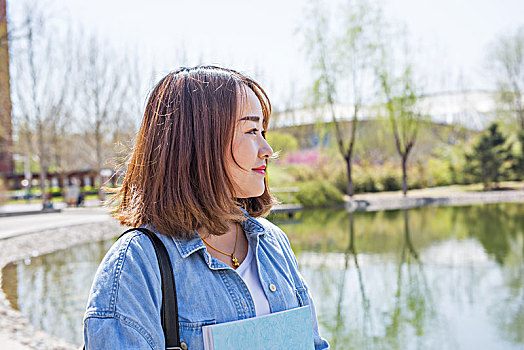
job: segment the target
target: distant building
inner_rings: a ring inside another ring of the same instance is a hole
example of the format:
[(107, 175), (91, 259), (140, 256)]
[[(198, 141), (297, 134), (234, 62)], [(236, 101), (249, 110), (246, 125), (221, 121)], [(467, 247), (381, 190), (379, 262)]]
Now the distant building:
[(12, 144), (12, 130), (11, 107), (10, 85), (9, 72), (9, 53), (8, 49), (6, 5), (6, 0), (0, 0), (0, 174), (8, 174), (12, 173), (14, 168), (13, 155), (11, 148)]
[[(495, 93), (490, 91), (467, 91), (465, 92), (443, 92), (428, 95), (420, 99), (419, 107), (422, 112), (428, 115), (431, 121), (438, 124), (460, 124), (471, 130), (481, 130), (487, 127), (496, 115), (497, 109)], [(331, 122), (331, 114), (326, 105), (325, 107), (311, 108), (278, 112), (273, 113), (270, 125), (272, 129)], [(335, 104), (334, 109), (337, 120), (342, 121), (352, 121), (353, 105)], [(374, 106), (362, 106), (359, 112), (359, 120), (375, 120), (381, 113), (381, 109)]]

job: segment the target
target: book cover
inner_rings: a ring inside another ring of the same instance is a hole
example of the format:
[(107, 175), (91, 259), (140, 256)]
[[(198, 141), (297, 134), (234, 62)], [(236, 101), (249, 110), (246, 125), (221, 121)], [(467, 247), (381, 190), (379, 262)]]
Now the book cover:
[(271, 349), (307, 350), (314, 349), (313, 335), (311, 321), (310, 306), (306, 306), (280, 312), (242, 320), (207, 326), (203, 326), (204, 350), (233, 350), (238, 349), (244, 350), (248, 349), (253, 350)]

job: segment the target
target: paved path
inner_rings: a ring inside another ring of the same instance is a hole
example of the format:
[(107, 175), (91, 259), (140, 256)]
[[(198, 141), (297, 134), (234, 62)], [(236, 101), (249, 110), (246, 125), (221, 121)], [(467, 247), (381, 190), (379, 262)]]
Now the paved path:
[(102, 222), (110, 220), (110, 217), (106, 208), (64, 208), (60, 213), (53, 213), (26, 215), (4, 217), (0, 217), (0, 240), (6, 239), (12, 237), (21, 235), (55, 228), (80, 225), (84, 224)]
[(22, 345), (16, 341), (12, 340), (7, 336), (9, 335), (4, 335), (0, 332), (0, 349), (7, 350), (30, 350), (31, 348), (24, 345)]
[[(41, 211), (42, 207), (42, 203), (27, 203), (21, 201), (20, 203), (10, 204), (5, 204), (0, 206), (0, 217), (4, 214), (14, 214), (28, 212), (37, 212)], [(92, 207), (100, 207), (100, 201), (95, 199), (96, 200), (86, 200), (81, 208)], [(53, 202), (53, 209), (58, 210), (62, 210), (69, 207), (63, 202)]]

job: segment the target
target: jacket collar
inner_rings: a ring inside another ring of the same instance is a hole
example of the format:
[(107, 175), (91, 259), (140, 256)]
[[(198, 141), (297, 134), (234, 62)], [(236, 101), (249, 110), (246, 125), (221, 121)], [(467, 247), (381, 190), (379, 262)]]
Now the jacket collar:
[[(183, 258), (186, 258), (197, 251), (203, 249), (205, 249), (205, 245), (196, 231), (192, 231), (191, 234), (191, 238), (187, 239), (181, 238), (172, 238), (176, 247)], [(261, 236), (265, 234), (264, 226), (254, 218), (250, 216), (246, 210), (242, 208), (240, 208), (244, 214), (245, 220), (240, 223), (243, 229), (246, 233), (249, 240), (257, 240)]]

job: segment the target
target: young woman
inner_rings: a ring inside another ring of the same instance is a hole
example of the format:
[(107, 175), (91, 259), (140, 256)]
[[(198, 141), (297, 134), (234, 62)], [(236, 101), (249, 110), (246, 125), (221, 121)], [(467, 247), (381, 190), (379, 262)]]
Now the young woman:
[[(147, 228), (156, 233), (168, 250), (175, 278), (182, 348), (203, 349), (202, 326), (243, 319), (310, 305), (315, 349), (327, 349), (329, 344), (319, 335), (314, 305), (306, 284), (299, 272), (296, 259), (285, 234), (262, 216), (268, 213), (275, 201), (269, 192), (266, 176), (267, 162), (273, 152), (265, 137), (271, 111), (270, 103), (264, 90), (253, 80), (235, 71), (212, 66), (200, 66), (193, 68), (183, 68), (169, 74), (157, 84), (150, 96), (136, 143), (122, 186), (115, 196), (118, 202), (114, 215), (123, 225)], [(159, 267), (154, 249), (149, 238), (135, 230), (116, 242), (101, 263), (92, 286), (84, 321), (84, 341), (87, 349), (164, 349), (164, 337), (161, 325), (160, 312), (162, 294)]]

